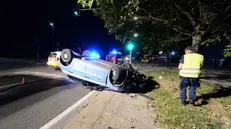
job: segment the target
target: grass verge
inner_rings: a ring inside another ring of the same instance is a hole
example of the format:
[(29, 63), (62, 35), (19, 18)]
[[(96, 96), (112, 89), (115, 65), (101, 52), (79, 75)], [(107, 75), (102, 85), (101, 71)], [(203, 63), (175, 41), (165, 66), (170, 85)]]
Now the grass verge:
[(153, 77), (153, 80), (157, 81), (161, 86), (157, 89), (154, 90), (149, 94), (155, 98), (154, 101), (151, 102), (154, 109), (155, 113), (157, 113), (157, 120), (161, 126), (165, 128), (188, 129), (231, 129), (231, 102), (230, 89), (223, 89), (217, 90), (216, 88), (205, 82), (201, 82), (201, 87), (197, 89), (198, 102), (197, 103), (201, 106), (183, 106), (180, 104), (179, 91), (179, 77), (177, 72), (170, 71), (164, 70), (157, 70), (149, 72), (145, 74)]

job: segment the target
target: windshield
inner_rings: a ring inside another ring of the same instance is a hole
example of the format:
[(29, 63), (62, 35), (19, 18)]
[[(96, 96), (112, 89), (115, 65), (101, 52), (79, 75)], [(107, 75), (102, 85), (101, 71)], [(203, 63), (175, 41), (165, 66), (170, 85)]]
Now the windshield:
[(50, 53), (49, 57), (53, 58), (57, 56), (57, 54), (55, 53)]

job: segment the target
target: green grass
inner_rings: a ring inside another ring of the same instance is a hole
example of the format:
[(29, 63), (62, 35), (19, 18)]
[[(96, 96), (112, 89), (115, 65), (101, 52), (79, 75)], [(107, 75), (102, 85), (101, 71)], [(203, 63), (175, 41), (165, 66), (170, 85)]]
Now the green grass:
[[(160, 88), (154, 90), (149, 94), (154, 97), (153, 106), (154, 110), (158, 115), (158, 121), (162, 127), (166, 128), (191, 129), (195, 128), (198, 129), (219, 129), (223, 128), (225, 129), (231, 128), (231, 112), (229, 109), (229, 105), (231, 109), (231, 102), (230, 97), (216, 98), (209, 98), (205, 100), (209, 103), (208, 104), (196, 107), (192, 106), (183, 106), (180, 104), (179, 93), (179, 78), (178, 73), (170, 71), (157, 70), (150, 72), (146, 73), (148, 76), (152, 76), (154, 80), (160, 84)], [(201, 87), (197, 91), (197, 96), (200, 96), (204, 94), (209, 94), (215, 92), (215, 88), (210, 85), (210, 84), (205, 82), (201, 82)]]

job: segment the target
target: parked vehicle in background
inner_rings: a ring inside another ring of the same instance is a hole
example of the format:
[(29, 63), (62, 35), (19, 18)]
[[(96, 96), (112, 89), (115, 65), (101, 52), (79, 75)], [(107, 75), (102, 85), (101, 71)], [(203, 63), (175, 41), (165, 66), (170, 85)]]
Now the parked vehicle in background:
[(112, 57), (115, 56), (116, 56), (116, 64), (121, 64), (125, 61), (123, 61), (123, 57), (122, 52), (113, 51), (109, 53), (109, 61), (113, 62), (112, 61)]
[(143, 59), (142, 57), (141, 63), (149, 63), (149, 58), (145, 57)]
[(61, 51), (57, 51), (53, 52), (50, 52), (47, 63), (48, 66), (52, 67), (56, 70), (58, 70), (60, 67), (60, 62), (59, 62), (61, 54)]

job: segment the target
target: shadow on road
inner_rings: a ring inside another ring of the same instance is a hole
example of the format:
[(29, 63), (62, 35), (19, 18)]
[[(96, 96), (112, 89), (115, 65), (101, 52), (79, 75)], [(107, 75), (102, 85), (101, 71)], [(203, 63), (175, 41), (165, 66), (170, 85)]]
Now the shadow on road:
[[(0, 106), (4, 105), (11, 102), (15, 101), (19, 99), (24, 98), (31, 95), (47, 90), (52, 88), (61, 86), (69, 84), (70, 82), (62, 80), (58, 80), (54, 79), (44, 78), (44, 79), (30, 83), (22, 85), (19, 85), (15, 87), (5, 91), (1, 92), (0, 93)], [(41, 97), (40, 99), (42, 99)]]
[(198, 96), (197, 101), (198, 102), (197, 106), (205, 105), (208, 104), (208, 100), (212, 99), (213, 98), (220, 98), (227, 97), (231, 97), (231, 86), (230, 84), (229, 88), (227, 88), (220, 86), (215, 86), (220, 88), (218, 88), (214, 91), (210, 93), (204, 94), (203, 94), (200, 96)]
[[(127, 86), (126, 91), (122, 91), (122, 93), (128, 93), (126, 94), (133, 93), (144, 94), (149, 92), (157, 88), (159, 88), (159, 83), (155, 82), (157, 81), (152, 80), (152, 77), (147, 77), (149, 78), (148, 80), (144, 82), (144, 84), (142, 88), (138, 87), (131, 86)], [(105, 87), (103, 87), (93, 84), (88, 85), (90, 86), (86, 86), (84, 87), (91, 90), (102, 91), (112, 91), (121, 93), (121, 91), (117, 91), (113, 89)]]

